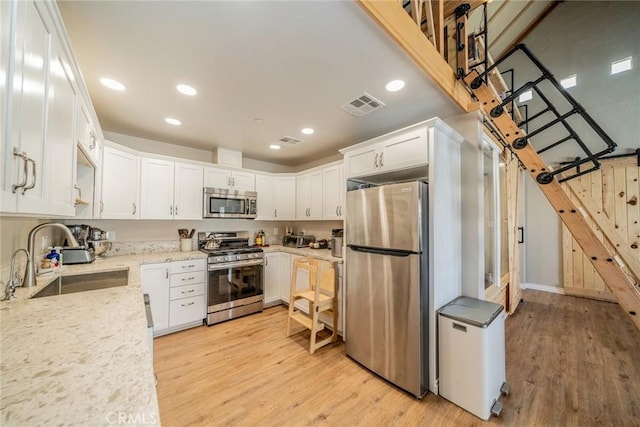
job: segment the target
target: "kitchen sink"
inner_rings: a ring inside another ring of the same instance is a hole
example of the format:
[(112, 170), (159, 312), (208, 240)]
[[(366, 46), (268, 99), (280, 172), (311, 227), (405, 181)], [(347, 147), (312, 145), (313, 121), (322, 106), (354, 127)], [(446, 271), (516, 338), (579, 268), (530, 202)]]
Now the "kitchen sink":
[(111, 271), (106, 272), (90, 273), (68, 276), (60, 276), (48, 284), (34, 295), (30, 298), (37, 298), (65, 294), (89, 291), (127, 285), (128, 281), (128, 269), (123, 270)]

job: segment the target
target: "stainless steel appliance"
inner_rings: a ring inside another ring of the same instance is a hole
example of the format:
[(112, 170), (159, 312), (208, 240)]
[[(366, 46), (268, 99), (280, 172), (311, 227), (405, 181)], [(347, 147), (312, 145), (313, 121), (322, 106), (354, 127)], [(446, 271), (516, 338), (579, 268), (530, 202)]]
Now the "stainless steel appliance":
[(315, 236), (311, 235), (306, 235), (300, 234), (298, 235), (294, 234), (289, 235), (284, 235), (282, 245), (284, 246), (298, 248), (309, 247), (309, 244), (315, 242)]
[(67, 226), (76, 240), (79, 246), (77, 247), (68, 247), (68, 238), (64, 243), (64, 248), (62, 249), (63, 261), (64, 264), (79, 264), (90, 263), (94, 261), (96, 256), (94, 248), (88, 243), (91, 236), (92, 228), (88, 225), (80, 224), (78, 225), (67, 225)]
[(207, 261), (208, 267), (207, 326), (234, 318), (262, 311), (263, 307), (263, 252), (261, 248), (249, 246), (247, 237), (239, 237), (237, 232), (198, 232), (199, 249), (209, 255)]
[(203, 218), (243, 218), (252, 219), (256, 217), (257, 213), (257, 193), (252, 191), (243, 191), (204, 187), (203, 210)]
[(343, 229), (332, 229), (331, 248), (332, 252), (332, 256), (342, 258), (343, 254)]
[(347, 192), (346, 243), (346, 334), (349, 338), (346, 342), (347, 355), (383, 378), (418, 397), (422, 397), (428, 389), (429, 372), (428, 363), (428, 348), (429, 336), (427, 311), (429, 294), (428, 280), (427, 233), (427, 184), (422, 182), (410, 182), (357, 189)]

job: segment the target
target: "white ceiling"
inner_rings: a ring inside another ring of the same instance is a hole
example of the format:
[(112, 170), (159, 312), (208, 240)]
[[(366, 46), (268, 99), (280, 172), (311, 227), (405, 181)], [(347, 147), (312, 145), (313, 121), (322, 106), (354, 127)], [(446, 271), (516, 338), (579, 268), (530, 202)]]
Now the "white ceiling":
[[(103, 130), (202, 149), (222, 147), (243, 151), (245, 157), (292, 166), (335, 154), (339, 149), (433, 116), (447, 117), (463, 112), (425, 76), (354, 2), (340, 1), (60, 1), (59, 6), (74, 50)], [(388, 105), (360, 119), (342, 110), (338, 107), (367, 91)], [(285, 135), (302, 139), (304, 143), (274, 151), (267, 147)], [(116, 92), (99, 85), (99, 77), (111, 77), (127, 85), (126, 92)], [(387, 81), (399, 78), (407, 81), (404, 90), (394, 93), (385, 92), (384, 86)], [(174, 90), (177, 83), (189, 83), (199, 91), (197, 97), (187, 97)], [(164, 123), (165, 116), (182, 120), (182, 126), (176, 127)], [(312, 127), (317, 131), (310, 136), (299, 133), (302, 127)]]

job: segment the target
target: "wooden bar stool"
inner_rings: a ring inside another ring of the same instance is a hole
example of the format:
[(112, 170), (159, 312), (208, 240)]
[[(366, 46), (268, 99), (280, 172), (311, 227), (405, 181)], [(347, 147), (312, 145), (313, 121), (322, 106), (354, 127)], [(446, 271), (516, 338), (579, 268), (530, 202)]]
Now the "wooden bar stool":
[[(313, 354), (318, 348), (337, 340), (337, 304), (336, 273), (333, 263), (323, 262), (308, 258), (302, 258), (295, 261), (292, 276), (291, 289), (289, 305), (289, 312), (286, 337), (292, 336), (292, 319), (311, 331), (309, 353)], [(332, 316), (333, 322), (333, 330), (330, 337), (317, 341), (317, 333), (325, 328), (325, 323), (318, 318), (322, 312)], [(296, 285), (299, 271), (307, 271), (309, 279), (307, 288), (301, 289), (296, 289)], [(309, 306), (309, 315), (294, 307), (297, 300), (307, 301)]]

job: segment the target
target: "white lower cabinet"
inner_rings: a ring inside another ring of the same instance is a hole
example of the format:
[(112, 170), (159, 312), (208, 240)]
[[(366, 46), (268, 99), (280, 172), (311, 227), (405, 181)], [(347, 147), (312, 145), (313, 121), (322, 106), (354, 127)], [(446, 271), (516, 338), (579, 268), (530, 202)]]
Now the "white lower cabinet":
[(200, 325), (205, 317), (206, 303), (206, 260), (201, 259), (141, 265), (141, 273), (144, 292), (149, 294), (154, 324), (154, 337)]
[(279, 251), (274, 253), (270, 253), (264, 254), (264, 306), (269, 306), (280, 302), (280, 289), (282, 278), (280, 272), (280, 255)]

